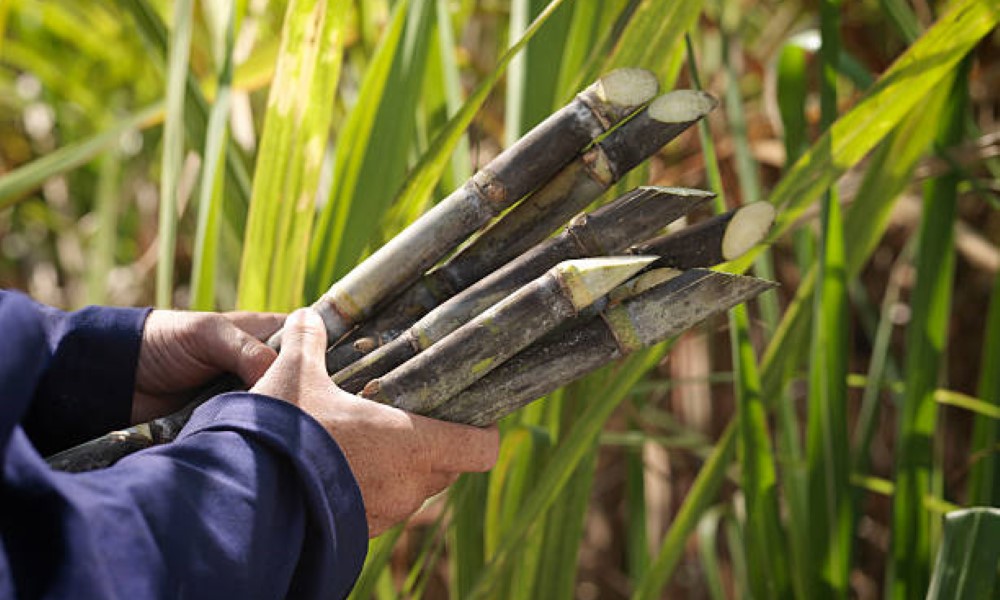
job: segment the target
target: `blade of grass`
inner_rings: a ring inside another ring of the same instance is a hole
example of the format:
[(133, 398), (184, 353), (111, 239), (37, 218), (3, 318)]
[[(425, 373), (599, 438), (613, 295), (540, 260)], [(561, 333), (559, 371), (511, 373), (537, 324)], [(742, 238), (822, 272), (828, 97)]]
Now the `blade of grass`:
[[(814, 325), (811, 331), (809, 385), (806, 442), (808, 473), (808, 496), (811, 509), (809, 524), (812, 566), (812, 596), (819, 598), (846, 598), (849, 590), (852, 539), (851, 530), (852, 523), (849, 490), (849, 440), (847, 432), (846, 387), (848, 349), (848, 324), (844, 232), (839, 201), (835, 189), (830, 188), (821, 201), (819, 252), (817, 286), (813, 303)], [(839, 0), (825, 0), (820, 4), (821, 33), (820, 66), (821, 124), (826, 130), (835, 122), (837, 114), (837, 66), (839, 59)], [(824, 137), (827, 143), (832, 143), (831, 137)]]
[[(918, 162), (925, 153), (933, 138), (933, 129), (925, 126), (940, 116), (946, 98), (945, 87), (940, 87), (933, 92), (920, 107), (913, 109), (870, 158), (853, 202), (846, 216), (845, 230), (847, 251), (847, 279), (855, 279), (883, 235), (896, 199), (908, 186)], [(816, 279), (816, 270), (813, 266), (802, 279), (792, 302), (786, 307), (783, 318), (763, 357), (762, 364), (763, 397), (776, 398), (783, 390), (805, 353), (802, 343), (808, 332), (811, 314), (806, 308), (811, 305)]]
[(373, 597), (377, 588), (381, 576), (388, 573), (387, 567), (392, 556), (393, 549), (405, 528), (405, 522), (398, 525), (371, 541), (362, 571), (349, 597), (353, 600), (367, 600)]
[[(977, 417), (974, 422), (970, 454), (984, 453), (985, 457), (974, 464), (970, 470), (969, 489), (969, 501), (973, 504), (993, 506), (1000, 504), (1000, 462), (992, 449), (996, 447), (1000, 434), (1000, 423), (983, 417)], [(979, 397), (994, 408), (1000, 406), (1000, 371), (996, 367), (1000, 362), (1000, 274), (994, 276), (992, 298), (987, 319), (978, 390)]]
[(1000, 510), (993, 508), (975, 508), (948, 513), (944, 518), (944, 537), (937, 559), (926, 600), (970, 600), (996, 597), (997, 564), (1000, 559)]
[[(932, 475), (932, 447), (937, 421), (937, 407), (933, 400), (933, 393), (937, 386), (947, 334), (955, 259), (953, 241), (956, 197), (958, 178), (957, 173), (951, 172), (928, 182), (925, 189), (924, 213), (920, 226), (916, 266), (918, 275), (912, 298), (912, 317), (907, 330), (907, 348), (905, 360), (906, 387), (899, 422), (896, 447), (896, 493), (894, 497), (892, 559), (886, 584), (887, 598), (912, 598), (924, 594), (928, 584), (931, 556), (931, 522), (919, 499), (930, 490)], [(944, 115), (939, 124), (937, 143), (941, 149), (951, 147), (961, 141), (964, 130), (969, 61), (965, 60), (959, 69), (952, 84)]]
[(237, 16), (235, 0), (225, 0), (219, 9), (223, 15), (213, 43), (219, 48), (215, 58), (219, 65), (215, 100), (210, 112), (203, 154), (203, 163), (198, 198), (198, 211), (191, 277), (191, 309), (211, 311), (216, 309), (215, 292), (219, 246), (224, 200), (225, 162), (228, 134), (228, 122), (232, 98), (233, 54)]
[(402, 189), (397, 193), (394, 202), (398, 204), (420, 203), (429, 196), (447, 165), (451, 153), (477, 113), (513, 58), (543, 26), (547, 20), (566, 0), (552, 0), (547, 7), (531, 24), (520, 39), (508, 48), (498, 60), (495, 69), (483, 79), (466, 101), (459, 112), (453, 117), (432, 143), (430, 147), (410, 173)]
[[(647, 532), (648, 525), (646, 517), (646, 497), (644, 453), (645, 441), (627, 448), (625, 454), (625, 483), (626, 557), (627, 573), (632, 581), (637, 581), (644, 577), (648, 569), (651, 558), (650, 553), (650, 542)], [(607, 438), (602, 436), (601, 443), (607, 443)], [(630, 429), (635, 429), (637, 425), (631, 422)]]
[[(534, 573), (536, 584), (521, 594), (521, 598), (566, 598), (574, 596), (577, 572), (578, 558), (583, 537), (585, 520), (595, 479), (599, 447), (599, 442), (596, 438), (587, 452), (583, 456), (556, 502), (547, 512), (544, 525), (544, 543), (540, 549), (540, 556), (529, 566), (538, 572)], [(553, 428), (559, 431), (564, 430), (563, 425), (569, 426), (580, 412), (582, 405), (595, 396), (603, 382), (597, 378), (583, 380), (566, 388), (562, 395), (562, 402), (548, 406), (552, 421), (562, 421)], [(553, 452), (547, 452), (546, 463)]]
[[(226, 152), (226, 200), (224, 210), (225, 215), (223, 237), (226, 247), (238, 248), (243, 234), (251, 192), (251, 184), (246, 165), (246, 160), (239, 146), (230, 139)], [(168, 33), (167, 27), (149, 0), (114, 0), (121, 10), (131, 16), (156, 65), (160, 66), (166, 62)], [(204, 148), (209, 111), (207, 100), (193, 75), (190, 71), (186, 77), (184, 120), (186, 134), (191, 148)], [(234, 279), (239, 269), (237, 252), (228, 253), (223, 252), (223, 265), (227, 275)]]
[(921, 32), (921, 27), (918, 18), (908, 3), (903, 0), (878, 0), (883, 12), (889, 17), (889, 21), (894, 25), (898, 32), (906, 42), (911, 43), (918, 38)]
[(106, 304), (108, 300), (108, 277), (114, 264), (114, 256), (117, 239), (116, 235), (119, 205), (119, 179), (121, 171), (121, 159), (116, 149), (111, 149), (101, 155), (98, 164), (98, 178), (95, 199), (95, 209), (98, 224), (94, 234), (88, 254), (86, 280), (86, 303), (91, 304)]
[(716, 499), (726, 474), (726, 470), (733, 459), (736, 446), (736, 421), (731, 421), (717, 442), (709, 458), (702, 467), (676, 515), (646, 576), (637, 583), (632, 595), (632, 600), (651, 600), (661, 597), (661, 591), (673, 573), (683, 554), (688, 536), (694, 531), (702, 517)]
[(939, 389), (934, 391), (933, 397), (935, 402), (939, 404), (960, 408), (974, 413), (985, 418), (995, 420), (1000, 419), (1000, 407), (986, 401), (951, 390)]
[(322, 163), (332, 116), (333, 98), (339, 76), (342, 53), (343, 31), (348, 7), (319, 0), (293, 0), (288, 6), (282, 32), (282, 45), (274, 82), (271, 88), (253, 185), (253, 193), (242, 260), (237, 305), (242, 308), (288, 310), (301, 305), (307, 264), (308, 247)]
[[(749, 557), (753, 567), (748, 574), (753, 593), (758, 597), (784, 597), (790, 594), (788, 574), (778, 557), (787, 555), (782, 549), (786, 546), (778, 510), (777, 476), (765, 409), (760, 392), (760, 380), (756, 358), (749, 338), (749, 316), (745, 306), (741, 305), (729, 311), (734, 376), (734, 389), (737, 399), (738, 455), (742, 470), (742, 482), (746, 508), (745, 554)], [(751, 162), (746, 138), (741, 109), (732, 105), (740, 103), (735, 69), (729, 69), (728, 74), (730, 79), (727, 94), (727, 111), (732, 121), (735, 115), (734, 138), (741, 138), (746, 152), (739, 174), (746, 201), (756, 200), (757, 192), (756, 166)], [(710, 189), (717, 194), (714, 203), (716, 213), (724, 212), (727, 206), (716, 152), (707, 123), (701, 121), (698, 126)], [(686, 36), (686, 44), (690, 71), (696, 88), (702, 87), (690, 36)], [(800, 517), (804, 509), (794, 496), (790, 499), (792, 514)]]
[(571, 6), (573, 13), (569, 27), (571, 33), (563, 41), (556, 98), (556, 104), (568, 100), (577, 90), (577, 85), (582, 83), (579, 76), (601, 45), (593, 42), (606, 37), (604, 33), (626, 7), (628, 0), (606, 0), (602, 2), (574, 2)]
[(178, 0), (174, 6), (173, 23), (168, 50), (166, 105), (159, 193), (158, 256), (156, 275), (156, 303), (159, 308), (170, 308), (172, 304), (178, 211), (177, 196), (184, 152), (184, 114), (186, 87), (191, 41), (193, 2), (189, 0)]
[(682, 38), (693, 27), (702, 11), (703, 4), (702, 0), (693, 0), (689, 2), (674, 2), (670, 0), (643, 0), (635, 9), (610, 53), (599, 56), (601, 62), (590, 65), (577, 79), (577, 88), (601, 73), (621, 66), (648, 68), (656, 74), (664, 89), (668, 89), (673, 85), (684, 59)]
[(356, 103), (348, 115), (344, 128), (338, 137), (330, 196), (320, 215), (316, 235), (310, 249), (309, 296), (318, 297), (335, 280), (350, 270), (374, 237), (375, 229), (394, 195), (403, 183), (410, 158), (409, 150), (416, 128), (416, 109), (429, 55), (435, 11), (435, 3), (406, 1), (397, 4), (388, 32), (380, 45), (366, 74)]
[[(432, 131), (436, 134), (462, 107), (464, 93), (461, 83), (461, 75), (456, 57), (458, 52), (447, 0), (436, 0), (436, 10), (437, 53), (440, 64), (440, 85), (434, 85), (428, 81), (424, 83), (425, 96), (439, 88), (444, 98), (444, 110), (441, 114), (440, 123), (434, 123)], [(453, 153), (449, 166), (444, 173), (441, 181), (442, 193), (455, 189), (473, 174), (471, 155), (468, 139), (463, 137), (458, 143)]]
[(604, 375), (600, 393), (594, 395), (569, 430), (565, 434), (538, 479), (538, 484), (526, 497), (515, 519), (501, 540), (489, 566), (479, 578), (469, 597), (470, 599), (492, 597), (491, 591), (503, 580), (510, 562), (523, 539), (535, 522), (552, 504), (571, 477), (576, 468), (597, 439), (604, 424), (614, 410), (626, 396), (631, 388), (663, 355), (666, 349), (663, 344), (637, 354), (615, 369), (614, 376), (609, 376), (607, 368), (592, 377), (600, 377)]
[[(510, 64), (507, 75), (505, 114), (505, 143), (508, 147), (562, 104), (557, 96), (560, 62), (551, 58), (561, 52), (567, 36), (570, 21), (572, 5), (563, 4), (551, 17), (548, 25), (527, 44), (524, 49)], [(528, 25), (547, 5), (548, 0), (512, 0), (509, 24), (509, 37), (514, 40), (520, 37)]]
[(722, 587), (723, 575), (719, 565), (718, 557), (722, 554), (717, 542), (720, 520), (724, 514), (723, 507), (717, 506), (705, 512), (697, 525), (698, 545), (698, 552), (709, 596), (713, 600), (725, 600), (726, 596)]
[(450, 540), (449, 545), (450, 574), (449, 581), (449, 595), (453, 598), (462, 598), (467, 594), (476, 573), (480, 571), (485, 561), (484, 516), (482, 507), (487, 506), (487, 502), (490, 479), (489, 474), (468, 474), (463, 476), (449, 490), (449, 500), (453, 506), (453, 517), (449, 527)]

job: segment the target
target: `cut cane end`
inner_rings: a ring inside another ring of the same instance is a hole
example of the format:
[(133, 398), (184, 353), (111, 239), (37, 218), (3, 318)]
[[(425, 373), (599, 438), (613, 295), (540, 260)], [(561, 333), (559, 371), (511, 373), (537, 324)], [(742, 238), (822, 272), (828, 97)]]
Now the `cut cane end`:
[(652, 99), (659, 90), (659, 83), (653, 73), (645, 69), (637, 68), (619, 68), (602, 76), (596, 84), (596, 93), (601, 100), (609, 104), (626, 107), (638, 107)]
[(739, 209), (726, 229), (722, 242), (722, 253), (725, 260), (730, 261), (740, 257), (765, 238), (773, 224), (776, 214), (774, 206), (767, 202), (755, 202)]
[(564, 261), (555, 267), (558, 276), (568, 293), (570, 301), (577, 310), (586, 308), (659, 258), (654, 256), (621, 256), (592, 258)]
[(376, 379), (368, 382), (364, 387), (360, 395), (365, 398), (370, 399), (376, 399), (380, 392), (380, 383), (378, 379)]
[(656, 120), (665, 123), (686, 123), (698, 120), (708, 114), (718, 105), (718, 101), (711, 95), (701, 91), (689, 90), (677, 90), (660, 96), (651, 103), (648, 110), (650, 116)]

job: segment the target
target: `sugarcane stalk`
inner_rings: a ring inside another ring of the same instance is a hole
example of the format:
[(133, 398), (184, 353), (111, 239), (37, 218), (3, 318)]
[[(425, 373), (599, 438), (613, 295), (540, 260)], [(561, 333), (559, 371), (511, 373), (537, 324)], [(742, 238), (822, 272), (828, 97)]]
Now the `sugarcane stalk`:
[(431, 270), (387, 306), (379, 309), (370, 326), (365, 327), (366, 333), (405, 328), (425, 313), (542, 241), (556, 229), (595, 200), (623, 176), (710, 112), (718, 103), (713, 97), (701, 91), (677, 90), (660, 96), (628, 121), (613, 130), (604, 138), (566, 167), (545, 185), (518, 204), (442, 265)]
[(710, 192), (678, 188), (640, 187), (591, 213), (584, 213), (573, 219), (561, 234), (542, 243), (431, 311), (400, 336), (334, 373), (333, 381), (344, 389), (356, 393), (369, 381), (382, 375), (402, 364), (523, 285), (538, 277), (561, 261), (617, 253), (633, 242), (651, 235), (712, 197)]
[(611, 257), (564, 261), (439, 341), (424, 352), (386, 375), (368, 383), (361, 394), (365, 397), (412, 412), (425, 413), (487, 374), (523, 348), (571, 318), (654, 261), (656, 257)]
[(121, 430), (115, 431), (47, 457), (46, 461), (53, 469), (69, 472), (83, 472), (107, 467), (130, 454), (157, 445), (173, 441), (187, 422), (191, 414), (199, 405), (218, 394), (239, 389), (245, 389), (240, 379), (234, 375), (224, 375), (217, 378), (202, 388), (194, 399), (178, 412)]
[[(334, 284), (313, 306), (324, 320), (329, 340), (337, 340), (371, 313), (376, 307), (404, 289), (470, 235), (504, 210), (546, 182), (595, 139), (655, 96), (658, 86), (655, 76), (647, 70), (626, 68), (613, 71), (601, 78), (495, 158), (461, 187), (431, 209)], [(273, 347), (280, 347), (280, 330), (268, 341)]]
[(713, 217), (695, 225), (636, 245), (629, 249), (629, 253), (640, 255), (656, 255), (661, 257), (654, 266), (686, 269), (709, 266), (733, 260), (740, 257), (765, 238), (775, 218), (775, 210), (771, 204), (764, 202), (755, 202)]
[(773, 283), (758, 279), (703, 270), (690, 270), (606, 310), (602, 315), (570, 330), (557, 332), (522, 351), (426, 415), (438, 419), (484, 426), (604, 365), (639, 349), (658, 343), (676, 335), (715, 314), (720, 313), (773, 287)]

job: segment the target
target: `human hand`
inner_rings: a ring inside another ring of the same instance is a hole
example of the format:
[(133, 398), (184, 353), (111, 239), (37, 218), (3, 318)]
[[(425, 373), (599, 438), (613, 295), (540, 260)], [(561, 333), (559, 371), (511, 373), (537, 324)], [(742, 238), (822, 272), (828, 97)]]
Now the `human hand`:
[(275, 351), (262, 342), (281, 326), (286, 316), (272, 313), (235, 312), (220, 314), (215, 313), (153, 310), (146, 321), (140, 349), (132, 411), (132, 423), (140, 423), (174, 412), (190, 399), (191, 390), (226, 372), (238, 375), (248, 387), (256, 383), (276, 357)]
[(281, 399), (296, 405), (317, 420), (335, 439), (344, 453), (361, 490), (367, 516), (370, 536), (374, 537), (418, 510), (426, 499), (438, 493), (454, 481), (461, 472), (489, 470), (495, 464), (498, 451), (498, 433), (495, 427), (485, 429), (429, 419), (347, 393), (332, 383), (325, 369), (326, 331), (320, 316), (309, 308), (292, 313), (285, 323), (280, 356), (251, 390)]

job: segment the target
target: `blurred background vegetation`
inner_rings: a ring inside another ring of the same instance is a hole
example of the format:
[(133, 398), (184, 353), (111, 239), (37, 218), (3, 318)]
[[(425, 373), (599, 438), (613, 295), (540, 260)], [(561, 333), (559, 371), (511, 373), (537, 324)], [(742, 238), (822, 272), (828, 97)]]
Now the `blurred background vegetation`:
[(717, 209), (766, 200), (780, 208), (772, 244), (728, 268), (778, 280), (782, 286), (747, 308), (579, 382), (505, 420), (501, 461), (491, 474), (464, 478), (407, 524), (373, 543), (358, 597), (555, 598), (925, 597), (993, 598), (1000, 534), (997, 511), (958, 512), (1000, 501), (997, 425), (1000, 414), (1000, 54), (997, 0), (907, 1), (575, 0), (202, 0), (0, 0), (0, 284), (65, 309), (92, 303), (285, 310), (313, 301), (332, 281), (601, 73), (621, 65), (656, 71), (663, 89), (701, 86), (723, 101), (699, 133), (688, 133), (619, 186), (619, 191), (644, 183), (703, 187), (720, 193)]

